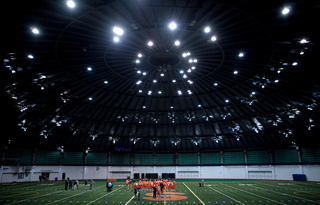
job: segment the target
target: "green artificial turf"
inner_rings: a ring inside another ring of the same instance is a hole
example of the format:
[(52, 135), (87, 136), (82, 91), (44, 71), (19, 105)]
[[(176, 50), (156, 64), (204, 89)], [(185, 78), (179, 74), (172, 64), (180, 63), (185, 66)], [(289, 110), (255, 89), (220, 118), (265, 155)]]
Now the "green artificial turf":
[(114, 182), (113, 192), (107, 192), (106, 187), (106, 182), (100, 181), (96, 181), (92, 190), (87, 186), (88, 190), (84, 190), (84, 182), (80, 182), (79, 190), (64, 190), (64, 182), (26, 183), (20, 183), (4, 184), (0, 185), (0, 204), (82, 204), (87, 205), (87, 204), (142, 205), (193, 205), (226, 204), (293, 204), (304, 204), (308, 205), (313, 204), (320, 204), (320, 183), (312, 182), (280, 181), (260, 181), (256, 180), (252, 181), (205, 181), (205, 187), (199, 187), (199, 183), (186, 180), (183, 182), (177, 182), (175, 193), (170, 193), (164, 192), (160, 201), (147, 200), (153, 197), (150, 197), (151, 191), (142, 191), (140, 200), (133, 198), (133, 188), (127, 189), (124, 182)]

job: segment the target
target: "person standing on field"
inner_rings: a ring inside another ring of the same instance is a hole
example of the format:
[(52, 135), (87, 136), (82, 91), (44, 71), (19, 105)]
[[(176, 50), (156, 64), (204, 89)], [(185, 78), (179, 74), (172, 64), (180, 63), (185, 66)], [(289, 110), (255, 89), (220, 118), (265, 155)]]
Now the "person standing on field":
[(91, 179), (90, 184), (90, 190), (94, 189), (93, 188), (94, 181)]

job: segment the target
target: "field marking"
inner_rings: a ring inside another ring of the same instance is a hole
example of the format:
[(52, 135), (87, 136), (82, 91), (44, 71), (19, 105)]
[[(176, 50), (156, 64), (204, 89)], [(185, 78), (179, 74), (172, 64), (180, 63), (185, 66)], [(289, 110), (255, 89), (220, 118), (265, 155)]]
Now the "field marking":
[(217, 190), (210, 187), (207, 188), (209, 188), (220, 194), (225, 196), (231, 199), (240, 204), (245, 205), (245, 204), (227, 195)]
[(24, 199), (7, 204), (9, 205), (10, 204), (14, 204), (26, 201), (27, 200), (29, 200), (42, 197), (45, 196), (54, 194), (58, 192), (61, 192), (61, 190), (56, 192), (46, 194), (44, 195), (39, 196), (26, 199)]
[[(287, 205), (281, 202), (276, 201), (276, 200), (261, 196), (262, 195), (255, 194), (250, 192), (246, 192), (249, 193), (251, 195), (257, 196), (258, 197), (263, 198), (267, 200), (269, 200), (280, 204)], [(231, 186), (227, 185), (223, 183), (220, 184), (233, 188), (238, 190), (242, 191), (244, 190)]]
[(130, 204), (130, 202), (135, 196), (135, 195), (131, 198), (129, 198), (131, 199), (124, 204), (127, 205), (129, 202)]
[(190, 189), (189, 190), (200, 202), (204, 205), (206, 204), (193, 192), (183, 181), (183, 184), (188, 188), (186, 189)]
[(88, 205), (95, 202), (96, 201), (106, 196), (111, 194), (124, 187), (125, 186), (121, 186), (121, 187), (113, 191), (109, 192), (109, 193), (97, 198), (96, 200), (92, 201), (91, 201), (85, 205)]
[[(51, 188), (42, 189), (38, 189), (25, 192), (23, 194), (29, 193), (36, 192), (44, 190), (52, 189), (54, 187), (49, 187)], [(11, 197), (18, 195), (21, 195), (23, 193), (18, 193), (16, 194), (4, 196), (1, 196), (0, 199), (4, 198)], [(20, 190), (16, 190), (14, 191), (18, 191)], [(8, 190), (9, 192), (11, 191), (9, 190)]]
[[(282, 195), (283, 195), (299, 199), (313, 202), (314, 203), (320, 204), (320, 202), (309, 199), (308, 199), (301, 197), (296, 196), (284, 193), (279, 192), (272, 190), (272, 192)], [(256, 188), (264, 190), (269, 190), (267, 189), (261, 188), (259, 187), (254, 187)], [(298, 191), (296, 190), (292, 190), (294, 189), (285, 188), (292, 191)], [(271, 186), (278, 187), (278, 186), (266, 184), (266, 185)]]

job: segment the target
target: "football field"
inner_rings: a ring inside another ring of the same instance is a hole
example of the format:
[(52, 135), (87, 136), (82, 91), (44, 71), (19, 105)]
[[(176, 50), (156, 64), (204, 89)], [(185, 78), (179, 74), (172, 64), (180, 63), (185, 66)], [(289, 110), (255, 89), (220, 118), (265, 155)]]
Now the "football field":
[(209, 182), (205, 181), (205, 187), (199, 187), (199, 183), (186, 180), (185, 182), (176, 182), (176, 191), (168, 191), (163, 193), (160, 199), (153, 199), (151, 191), (142, 191), (140, 200), (134, 197), (133, 188), (127, 189), (124, 182), (114, 182), (114, 186), (112, 192), (107, 192), (106, 186), (106, 182), (100, 181), (95, 182), (94, 186), (92, 191), (88, 186), (86, 191), (81, 180), (79, 190), (64, 190), (64, 182), (26, 183), (16, 183), (0, 185), (0, 204), (80, 204), (87, 205), (91, 204), (142, 205), (197, 205), (220, 204), (230, 204), (234, 205), (239, 204), (286, 204), (290, 205), (297, 204), (301, 205), (320, 204), (320, 183), (312, 182), (278, 181), (213, 181)]

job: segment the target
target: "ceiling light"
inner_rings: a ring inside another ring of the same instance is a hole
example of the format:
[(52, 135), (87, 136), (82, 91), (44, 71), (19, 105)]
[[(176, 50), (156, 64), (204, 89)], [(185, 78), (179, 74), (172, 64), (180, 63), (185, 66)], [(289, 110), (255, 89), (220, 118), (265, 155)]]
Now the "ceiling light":
[(143, 72), (142, 75), (146, 75), (146, 72)]
[(224, 101), (227, 103), (230, 101), (227, 99)]
[(197, 59), (194, 59), (193, 62), (196, 63), (197, 63)]
[(190, 68), (186, 71), (189, 73), (191, 73), (191, 69)]
[(171, 81), (174, 83), (177, 81), (174, 79)]
[(216, 41), (217, 40), (216, 36), (212, 36), (211, 39), (211, 41)]
[(104, 81), (104, 84), (108, 84), (108, 81)]
[(134, 61), (138, 64), (140, 63), (140, 60), (138, 60)]
[(189, 56), (192, 54), (189, 52), (187, 52), (186, 55)]
[(122, 35), (123, 34), (123, 30), (122, 29), (118, 27), (114, 27), (113, 30), (113, 32), (117, 34), (118, 35)]
[(162, 94), (162, 91), (158, 91), (158, 94)]
[(255, 95), (256, 93), (254, 91), (250, 94)]
[(273, 82), (278, 83), (280, 81), (277, 79)]
[(140, 80), (136, 82), (137, 85), (141, 84), (142, 81)]
[(206, 27), (204, 30), (205, 33), (209, 33), (211, 29), (209, 28), (211, 27)]
[(28, 57), (29, 59), (33, 59), (35, 57), (33, 55), (29, 54)]
[(235, 71), (232, 73), (237, 74), (238, 74), (238, 71)]
[(88, 71), (92, 71), (92, 68), (90, 67), (87, 68)]
[(152, 93), (152, 91), (148, 91), (148, 95), (151, 95)]
[(177, 26), (175, 22), (171, 22), (169, 25), (169, 28), (172, 30), (176, 29)]
[(187, 75), (185, 74), (184, 73), (183, 78), (187, 78)]
[(186, 53), (183, 53), (182, 56), (183, 57), (185, 58), (187, 55)]
[(141, 71), (139, 70), (136, 71), (138, 72), (136, 73), (141, 74)]
[(303, 39), (299, 42), (302, 44), (308, 43), (310, 41), (305, 40), (307, 39)]
[(286, 7), (282, 10), (282, 14), (286, 15), (287, 14), (291, 11), (290, 10), (288, 7)]
[(215, 86), (216, 86), (219, 84), (217, 83), (212, 84)]
[(120, 39), (118, 37), (114, 37), (113, 40), (115, 42), (119, 42)]
[(92, 99), (93, 101), (92, 97), (87, 98), (91, 101)]
[(164, 73), (161, 73), (160, 76), (163, 77), (164, 75)]
[(146, 106), (141, 107), (144, 109), (146, 109)]
[(237, 56), (242, 57), (244, 56), (244, 53), (240, 52), (242, 53), (238, 53), (240, 54)]
[(153, 83), (156, 83), (157, 81), (158, 80), (153, 80)]
[(303, 55), (304, 53), (304, 51), (302, 51), (301, 50), (300, 55)]
[(191, 69), (193, 70), (197, 67), (194, 66), (192, 66)]
[(185, 72), (182, 70), (180, 70), (180, 73), (183, 74)]
[(148, 46), (153, 46), (153, 42), (151, 41), (149, 41), (148, 44)]
[(74, 8), (75, 6), (75, 5), (74, 1), (70, 0), (68, 1), (67, 2), (67, 6), (71, 8)]
[(292, 65), (293, 66), (295, 66), (299, 64), (297, 62), (293, 62)]
[(199, 109), (201, 106), (201, 104), (198, 104)]
[(191, 63), (194, 61), (191, 59), (189, 59), (188, 62)]
[(178, 94), (181, 95), (182, 95), (182, 94), (181, 90), (178, 90)]
[(181, 45), (180, 44), (180, 41), (178, 40), (176, 40), (174, 44), (177, 46)]
[(142, 90), (139, 90), (139, 93), (142, 93)]
[(193, 81), (189, 80), (188, 79), (189, 84), (193, 84)]
[(39, 34), (40, 33), (38, 29), (37, 28), (33, 28), (32, 31), (34, 34)]
[(140, 53), (137, 55), (140, 59), (142, 56), (142, 54)]

